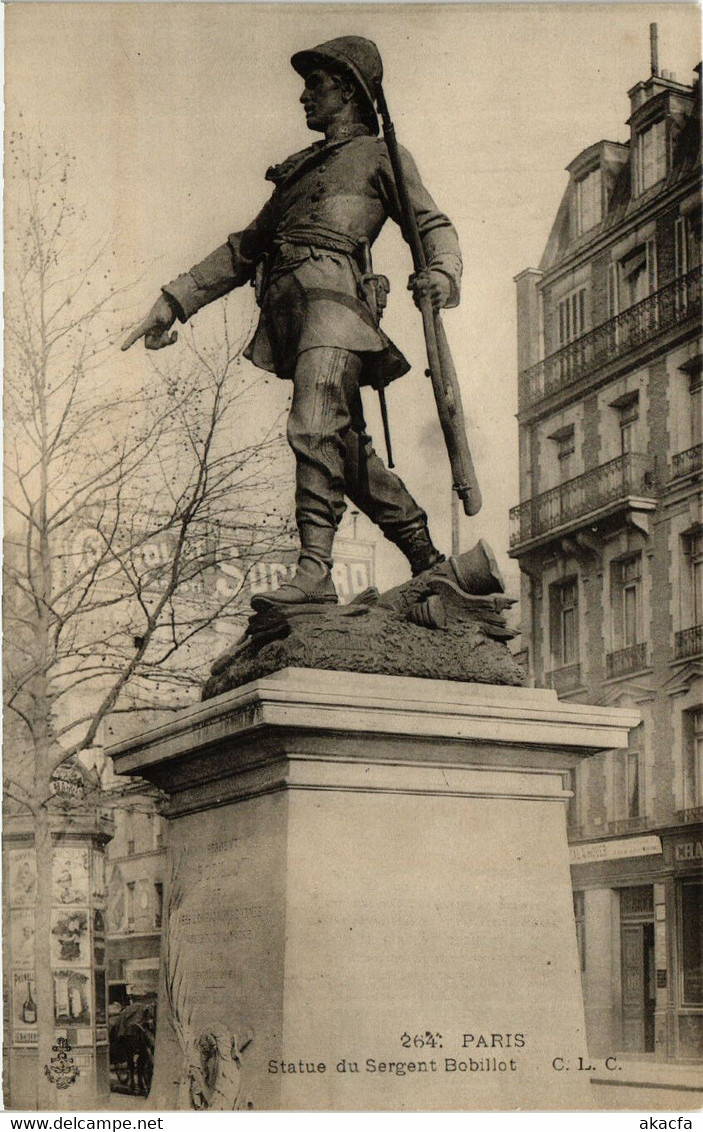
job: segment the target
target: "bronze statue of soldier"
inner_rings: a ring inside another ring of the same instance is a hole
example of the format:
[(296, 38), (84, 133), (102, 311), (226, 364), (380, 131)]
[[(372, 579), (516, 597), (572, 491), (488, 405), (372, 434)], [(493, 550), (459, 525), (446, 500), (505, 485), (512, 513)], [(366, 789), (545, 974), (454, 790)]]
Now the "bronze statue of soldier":
[[(122, 345), (125, 350), (143, 336), (147, 349), (159, 349), (175, 342), (174, 321), (186, 322), (198, 309), (247, 282), (255, 282), (260, 312), (258, 327), (244, 354), (257, 366), (294, 382), (287, 434), (296, 459), (296, 520), (300, 537), (300, 554), (294, 578), (273, 593), (254, 597), (251, 604), (258, 611), (302, 603), (333, 603), (338, 600), (331, 575), (334, 536), (345, 509), (345, 494), (405, 554), (414, 576), (444, 560), (429, 537), (426, 514), (374, 450), (364, 422), (360, 390), (365, 384), (380, 388), (409, 370), (409, 363), (378, 326), (384, 279), (368, 275), (368, 253), (388, 217), (402, 223), (402, 210), (386, 144), (380, 137), (375, 102), (382, 74), (382, 59), (373, 41), (347, 35), (294, 55), (290, 61), (305, 83), (301, 99), (309, 129), (323, 133), (325, 138), (268, 170), (266, 178), (274, 183), (274, 192), (255, 220), (190, 270), (162, 288), (162, 295)], [(455, 229), (430, 197), (408, 152), (400, 150), (402, 170), (428, 268), (412, 276), (409, 284), (417, 304), (429, 297), (433, 310), (458, 305), (462, 263)]]

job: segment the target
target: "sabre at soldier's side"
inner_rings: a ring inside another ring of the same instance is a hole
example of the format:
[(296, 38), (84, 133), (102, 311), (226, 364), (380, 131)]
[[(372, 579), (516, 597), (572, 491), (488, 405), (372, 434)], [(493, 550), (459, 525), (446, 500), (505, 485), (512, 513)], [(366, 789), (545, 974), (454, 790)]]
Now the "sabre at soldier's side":
[[(256, 331), (244, 354), (256, 365), (294, 383), (287, 433), (296, 461), (296, 517), (301, 547), (295, 576), (273, 593), (254, 596), (251, 604), (257, 611), (306, 603), (336, 603), (337, 597), (331, 574), (333, 542), (348, 497), (405, 554), (414, 576), (444, 561), (429, 535), (426, 514), (374, 450), (364, 422), (360, 390), (366, 384), (379, 390), (391, 468), (392, 464), (383, 389), (410, 369), (408, 362), (379, 327), (389, 282), (372, 271), (370, 250), (388, 216), (398, 222), (411, 248), (415, 270), (409, 283), (423, 318), (430, 375), (451, 464), (454, 486), (469, 516), (479, 511), (481, 500), (468, 447), (457, 380), (438, 311), (458, 305), (462, 264), (455, 229), (430, 197), (408, 152), (397, 145), (382, 89), (382, 60), (374, 42), (347, 35), (295, 54), (290, 62), (306, 83), (301, 98), (309, 129), (323, 133), (325, 138), (268, 170), (266, 177), (276, 188), (255, 221), (165, 288), (147, 316), (124, 341), (124, 350), (143, 337), (147, 349), (159, 349), (175, 342), (174, 321), (185, 322), (205, 305), (247, 282), (254, 282), (261, 313)], [(385, 139), (380, 139), (376, 105), (382, 113)]]

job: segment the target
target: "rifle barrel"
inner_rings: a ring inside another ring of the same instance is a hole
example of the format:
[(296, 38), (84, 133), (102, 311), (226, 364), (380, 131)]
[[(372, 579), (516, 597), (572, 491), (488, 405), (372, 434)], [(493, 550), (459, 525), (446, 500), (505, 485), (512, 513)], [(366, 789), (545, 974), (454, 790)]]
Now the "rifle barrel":
[[(429, 296), (425, 296), (420, 302), (429, 368), (428, 375), (431, 379), (441, 425), (450, 461), (454, 490), (462, 502), (464, 511), (469, 517), (479, 512), (482, 505), (482, 498), (469, 449), (458, 381), (440, 314), (434, 311)], [(415, 273), (427, 270), (427, 260), (416, 217), (409, 195), (400, 157), (397, 140), (382, 86), (379, 82), (377, 90), (377, 104), (382, 118), (383, 130), (399, 199), (402, 231), (411, 251)]]

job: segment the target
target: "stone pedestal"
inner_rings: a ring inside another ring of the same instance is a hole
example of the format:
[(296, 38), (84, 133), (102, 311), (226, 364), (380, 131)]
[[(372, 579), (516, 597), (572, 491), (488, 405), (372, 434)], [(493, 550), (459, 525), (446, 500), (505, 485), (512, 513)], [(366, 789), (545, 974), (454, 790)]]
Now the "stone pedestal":
[(153, 1104), (158, 1108), (243, 1106), (287, 1110), (474, 1110), (590, 1107), (586, 1041), (566, 839), (566, 772), (586, 755), (627, 744), (627, 732), (639, 719), (632, 711), (560, 703), (553, 691), (289, 668), (189, 709), (171, 723), (110, 749), (118, 773), (141, 774), (170, 793), (170, 890), (167, 894)]

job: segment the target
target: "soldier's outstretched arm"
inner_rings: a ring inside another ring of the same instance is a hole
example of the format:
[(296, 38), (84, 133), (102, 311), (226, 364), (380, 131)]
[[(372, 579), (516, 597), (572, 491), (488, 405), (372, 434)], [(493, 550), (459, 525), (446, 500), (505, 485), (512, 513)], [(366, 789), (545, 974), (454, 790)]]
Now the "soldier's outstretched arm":
[(228, 240), (199, 263), (163, 287), (161, 296), (152, 307), (145, 319), (129, 334), (122, 346), (122, 350), (128, 349), (142, 337), (147, 349), (160, 349), (177, 341), (177, 332), (169, 333), (176, 319), (184, 323), (201, 308), (247, 282), (252, 278), (257, 260), (268, 245), (272, 224), (270, 207), (268, 203), (244, 231), (230, 235)]

